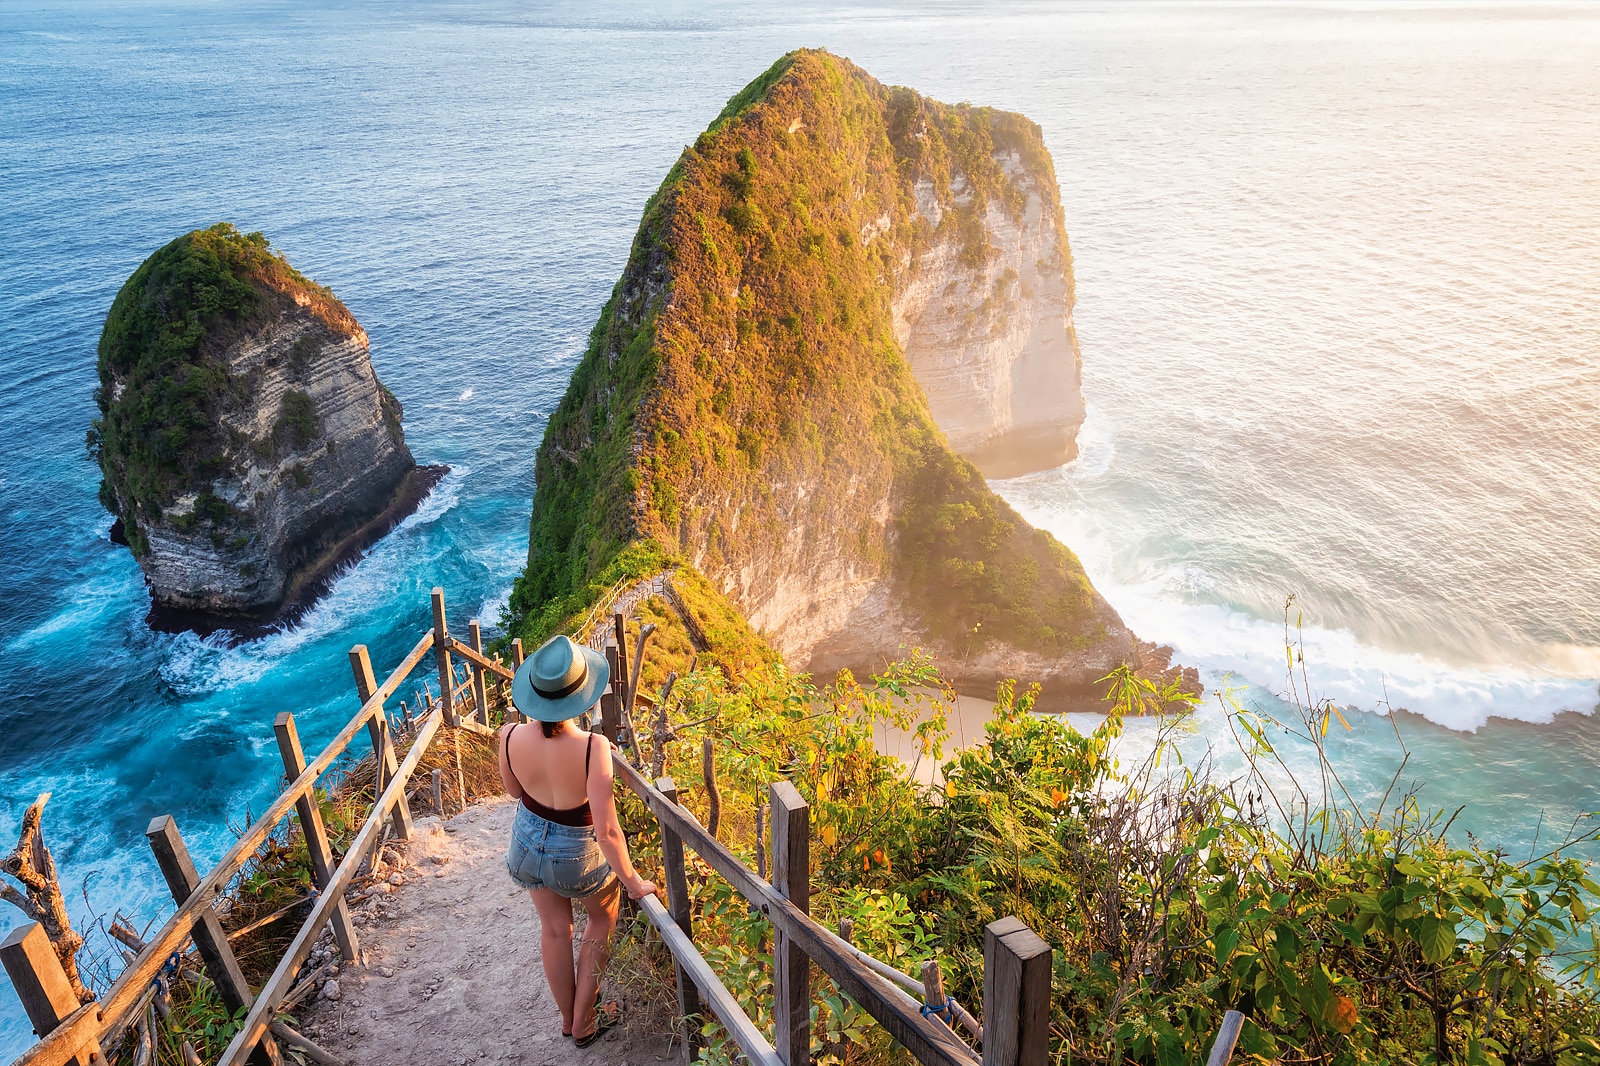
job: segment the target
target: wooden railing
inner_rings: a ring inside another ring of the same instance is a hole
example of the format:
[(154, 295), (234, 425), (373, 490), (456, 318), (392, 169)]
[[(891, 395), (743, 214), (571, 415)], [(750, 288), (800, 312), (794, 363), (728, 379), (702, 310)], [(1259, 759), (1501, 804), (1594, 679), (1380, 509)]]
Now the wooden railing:
[[(344, 896), (386, 826), (402, 841), (413, 834), (406, 789), (423, 756), (444, 727), (491, 735), (489, 686), (510, 681), (524, 654), (519, 640), (511, 644), (509, 667), (484, 653), (479, 623), (470, 621), (466, 643), (449, 635), (442, 589), (432, 590), (433, 625), (382, 683), (377, 685), (364, 645), (349, 652), (361, 708), (312, 762), (306, 763), (292, 714), (279, 714), (274, 727), (289, 784), (204, 878), (200, 878), (171, 816), (154, 819), (146, 834), (178, 907), (101, 998), (79, 1006), (44, 932), (36, 923), (19, 928), (0, 947), (0, 955), (40, 1039), (12, 1066), (102, 1066), (103, 1044), (147, 1004), (158, 979), (191, 940), (213, 985), (231, 1014), (244, 1010), (244, 1021), (217, 1062), (222, 1066), (281, 1064), (273, 1032), (304, 1040), (275, 1021), (280, 1006), (299, 995), (296, 983), (318, 937), (330, 927), (344, 960), (360, 964), (360, 945)], [(751, 870), (680, 804), (671, 778), (650, 781), (641, 773), (631, 731), (631, 709), (654, 702), (636, 691), (648, 627), (630, 656), (622, 616), (617, 614), (605, 644), (613, 681), (601, 701), (601, 728), (613, 742), (614, 775), (643, 801), (660, 826), (667, 901), (649, 897), (638, 905), (673, 957), (680, 1014), (686, 1022), (685, 1058), (693, 1062), (699, 1055), (698, 1019), (707, 1012), (718, 1019), (752, 1066), (806, 1066), (810, 1059), (811, 967), (813, 963), (925, 1066), (1042, 1066), (1048, 1058), (1052, 948), (1015, 918), (1000, 919), (985, 929), (981, 1053), (972, 1050), (934, 1010), (944, 1005), (936, 976), (921, 1004), (884, 975), (908, 980), (809, 918), (809, 807), (788, 780), (771, 783), (771, 881)], [(256, 993), (246, 984), (214, 906), (222, 892), (293, 809), (308, 846), (316, 892), (312, 907), (274, 971)], [(684, 848), (690, 848), (770, 922), (774, 931), (774, 1041), (769, 1043), (695, 947)], [(314, 789), (364, 726), (372, 745), (376, 770), (374, 807), (337, 864), (319, 814)], [(411, 742), (403, 760), (397, 760), (385, 703), (431, 651), (435, 654), (440, 697), (427, 696), (420, 716), (406, 716)], [(1230, 1011), (1208, 1064), (1225, 1065), (1239, 1035), (1240, 1016)], [(440, 771), (433, 770), (434, 806), (440, 808)], [(458, 677), (452, 655), (466, 663), (466, 677)]]

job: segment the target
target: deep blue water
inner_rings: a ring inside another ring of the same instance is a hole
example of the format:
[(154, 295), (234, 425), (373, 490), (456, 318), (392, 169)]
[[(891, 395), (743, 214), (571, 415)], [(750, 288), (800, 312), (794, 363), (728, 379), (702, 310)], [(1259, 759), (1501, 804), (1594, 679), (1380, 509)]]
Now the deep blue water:
[[(202, 865), (225, 850), (234, 824), (271, 797), (279, 770), (271, 719), (292, 709), (312, 750), (356, 708), (345, 651), (365, 642), (381, 675), (427, 625), (427, 589), (445, 586), (453, 624), (494, 619), (524, 556), (534, 448), (629, 246), (645, 197), (728, 97), (790, 47), (820, 44), (936, 97), (1013, 107), (1041, 122), (1055, 159), (1076, 256), (1087, 403), (1084, 457), (1067, 469), (998, 486), (1027, 513), (1080, 550), (1097, 582), (1136, 627), (1265, 707), (1282, 681), (1281, 598), (1296, 591), (1307, 605), (1315, 682), (1347, 707), (1374, 710), (1387, 688), (1415, 754), (1408, 769), (1436, 805), (1471, 804), (1461, 823), (1517, 848), (1600, 803), (1595, 677), (1600, 674), (1600, 216), (1600, 8), (1423, 5), (949, 4), (802, 7), (654, 5), (176, 5), (0, 5), (0, 805), (0, 847), (37, 791), (54, 792), (45, 826), (83, 918), (121, 906), (149, 918), (163, 906), (141, 833), (152, 815), (174, 813)], [(455, 469), (422, 510), (348, 573), (297, 630), (235, 647), (145, 629), (146, 592), (131, 556), (110, 544), (81, 437), (93, 412), (94, 348), (111, 297), (144, 256), (182, 232), (221, 220), (264, 231), (298, 268), (335, 290), (368, 330), (378, 374), (404, 403), (407, 438), (418, 460)], [(1355, 711), (1334, 752), (1362, 796), (1379, 793), (1398, 757), (1386, 720)], [(0, 1057), (27, 1039), (13, 1000), (0, 993)], [(1227, 744), (1213, 711), (1195, 737)]]

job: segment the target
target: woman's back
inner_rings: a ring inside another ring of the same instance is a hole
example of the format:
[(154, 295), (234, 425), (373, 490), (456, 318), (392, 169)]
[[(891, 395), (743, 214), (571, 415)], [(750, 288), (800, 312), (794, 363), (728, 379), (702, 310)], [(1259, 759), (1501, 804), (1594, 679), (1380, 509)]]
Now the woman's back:
[(542, 805), (559, 810), (566, 810), (583, 805), (588, 799), (586, 769), (594, 756), (590, 752), (591, 734), (568, 724), (552, 737), (544, 737), (537, 722), (512, 727), (506, 742), (506, 758), (512, 772), (524, 793)]

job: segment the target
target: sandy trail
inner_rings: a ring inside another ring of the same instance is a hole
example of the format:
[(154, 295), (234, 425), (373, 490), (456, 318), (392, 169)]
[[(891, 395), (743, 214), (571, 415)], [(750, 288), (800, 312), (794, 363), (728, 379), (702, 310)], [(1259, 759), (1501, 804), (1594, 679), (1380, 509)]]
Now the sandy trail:
[(402, 885), (351, 907), (366, 920), (358, 928), (367, 965), (341, 967), (338, 1001), (321, 998), (301, 1015), (308, 1036), (352, 1066), (452, 1066), (472, 1064), (518, 1063), (533, 1066), (650, 1066), (676, 1058), (665, 1034), (620, 1027), (583, 1051), (560, 1033), (560, 1017), (542, 974), (537, 913), (526, 893), (511, 882), (502, 862), (516, 805), (509, 797), (479, 802), (443, 824), (436, 818), (420, 818), (399, 870)]

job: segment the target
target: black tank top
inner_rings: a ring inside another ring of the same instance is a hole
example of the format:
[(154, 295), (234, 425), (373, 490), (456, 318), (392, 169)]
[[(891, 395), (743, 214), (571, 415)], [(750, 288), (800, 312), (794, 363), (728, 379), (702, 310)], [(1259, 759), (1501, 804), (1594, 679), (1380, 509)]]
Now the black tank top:
[[(532, 797), (518, 776), (518, 783), (525, 789), (520, 803), (530, 812), (553, 823), (571, 827), (585, 827), (594, 825), (592, 811), (587, 797), (581, 804), (570, 808), (560, 809), (547, 806)], [(586, 749), (584, 778), (586, 787), (591, 762), (594, 734), (591, 733)], [(518, 725), (513, 725), (506, 735), (507, 763), (509, 767), (509, 738)], [(513, 768), (513, 777), (517, 776)]]

